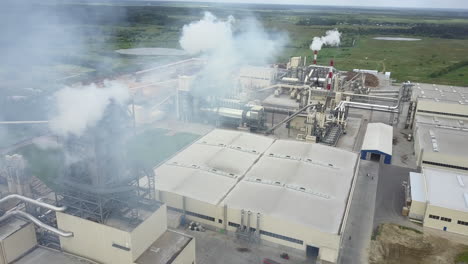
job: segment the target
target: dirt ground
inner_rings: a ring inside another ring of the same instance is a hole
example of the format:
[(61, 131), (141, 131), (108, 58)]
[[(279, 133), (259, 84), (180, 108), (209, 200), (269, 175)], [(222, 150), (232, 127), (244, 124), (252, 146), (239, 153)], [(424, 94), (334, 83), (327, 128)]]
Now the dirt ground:
[(372, 264), (436, 264), (454, 264), (457, 255), (468, 250), (468, 246), (456, 243), (443, 238), (415, 230), (403, 228), (397, 225), (391, 224), (382, 224), (376, 234), (375, 240), (371, 241), (369, 256), (369, 263)]

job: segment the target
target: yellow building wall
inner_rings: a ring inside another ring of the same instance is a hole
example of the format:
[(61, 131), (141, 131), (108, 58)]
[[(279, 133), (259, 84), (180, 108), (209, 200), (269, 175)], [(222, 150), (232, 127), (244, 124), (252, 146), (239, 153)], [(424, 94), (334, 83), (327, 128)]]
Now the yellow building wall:
[[(457, 222), (460, 220), (468, 223), (468, 212), (464, 212), (450, 209), (436, 206), (432, 205), (428, 205), (424, 220), (424, 226), (437, 229), (442, 230), (447, 227), (446, 231), (455, 233), (463, 235), (468, 235), (468, 226), (458, 224)], [(453, 220), (450, 222), (429, 218), (429, 214), (435, 215), (441, 217), (451, 218)]]
[(37, 245), (37, 240), (35, 230), (33, 224), (29, 224), (7, 237), (1, 241), (4, 255), (4, 260), (6, 260), (6, 263), (10, 263), (18, 258)]
[(426, 202), (412, 201), (411, 204), (409, 215), (410, 218), (418, 220), (423, 221), (425, 217), (426, 207)]
[(173, 264), (195, 264), (196, 262), (196, 255), (195, 244), (195, 240), (193, 237), (192, 239), (189, 243), (185, 248), (177, 257), (172, 263)]
[[(467, 115), (468, 117), (468, 105), (464, 105), (451, 103), (438, 102), (434, 101), (419, 100), (417, 106), (417, 110), (421, 110), (437, 112), (456, 114), (463, 115)], [(438, 116), (448, 118), (463, 119), (467, 119), (465, 118), (457, 117), (453, 117), (446, 115), (441, 115), (426, 113), (417, 113), (420, 114), (424, 114), (432, 116)]]
[(87, 220), (60, 212), (57, 212), (57, 223), (59, 228), (65, 230), (75, 233), (73, 237), (60, 237), (61, 246), (64, 251), (102, 263), (123, 264), (133, 263), (133, 259), (132, 252), (116, 248), (111, 245), (114, 243), (132, 249), (130, 233), (111, 227)]
[[(265, 235), (261, 235), (261, 239), (278, 244), (300, 250), (305, 251), (307, 245), (320, 248), (326, 248), (330, 251), (334, 251), (339, 252), (340, 236), (322, 232), (310, 227), (304, 226), (290, 221), (278, 219), (267, 215), (261, 215), (260, 220), (260, 229), (269, 232), (285, 236), (304, 241), (302, 245), (281, 239)], [(228, 221), (238, 224), (241, 224), (241, 210), (228, 208)], [(256, 228), (256, 222), (257, 212), (252, 212), (250, 224), (251, 228)], [(228, 226), (228, 231), (234, 232), (237, 231), (235, 227)], [(245, 216), (244, 225), (248, 224)]]
[(155, 242), (167, 229), (167, 216), (166, 205), (162, 205), (161, 207), (131, 232), (131, 239), (133, 262)]
[[(423, 161), (426, 161), (439, 163), (452, 165), (464, 167), (468, 167), (468, 159), (465, 157), (450, 155), (438, 152), (433, 152), (425, 151), (423, 154)], [(443, 167), (435, 165), (425, 164), (421, 164), (424, 166), (439, 168), (443, 168), (447, 170), (458, 171), (457, 169), (447, 167)]]

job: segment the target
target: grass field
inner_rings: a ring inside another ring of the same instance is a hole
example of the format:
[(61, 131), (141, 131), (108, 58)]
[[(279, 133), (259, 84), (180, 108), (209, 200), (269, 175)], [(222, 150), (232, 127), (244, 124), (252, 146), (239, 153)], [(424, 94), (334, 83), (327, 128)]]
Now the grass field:
[[(119, 55), (114, 52), (115, 49), (140, 47), (163, 47), (178, 48), (182, 25), (201, 18), (203, 11), (210, 11), (222, 18), (232, 14), (240, 19), (254, 16), (268, 29), (287, 33), (291, 41), (277, 58), (277, 62), (285, 62), (292, 56), (311, 56), (311, 52), (308, 48), (313, 37), (323, 35), (326, 30), (337, 28), (343, 33), (343, 44), (341, 48), (325, 48), (320, 52), (319, 63), (327, 64), (331, 58), (335, 58), (339, 69), (346, 70), (361, 68), (393, 72), (392, 76), (398, 80), (468, 86), (467, 67), (461, 68), (435, 78), (429, 77), (432, 73), (461, 61), (468, 60), (468, 13), (462, 11), (399, 9), (365, 9), (341, 7), (253, 5), (154, 2), (136, 1), (128, 2), (122, 1), (112, 5), (108, 4), (93, 4), (91, 9), (85, 4), (65, 5), (66, 9), (80, 10), (84, 8), (98, 17), (109, 12), (126, 13), (122, 21), (112, 23), (89, 20), (74, 24), (68, 23), (64, 25), (64, 29), (86, 32), (81, 41), (86, 47), (83, 52), (71, 53), (72, 48), (62, 46), (48, 50), (52, 57), (64, 58), (64, 61), (56, 60), (46, 66), (45, 73), (52, 71), (67, 75), (95, 71), (104, 76), (127, 69), (133, 70), (145, 67), (166, 58), (156, 57), (140, 57)], [(423, 39), (417, 42), (373, 41), (374, 36), (396, 36), (415, 37)], [(0, 79), (8, 79), (11, 73), (0, 67)], [(183, 59), (175, 57), (172, 60)]]

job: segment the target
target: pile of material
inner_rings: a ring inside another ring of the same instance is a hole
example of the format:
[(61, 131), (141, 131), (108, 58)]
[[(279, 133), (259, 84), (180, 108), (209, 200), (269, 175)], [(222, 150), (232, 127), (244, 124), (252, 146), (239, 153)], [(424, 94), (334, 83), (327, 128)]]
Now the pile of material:
[[(377, 76), (374, 75), (369, 73), (364, 73), (365, 75), (365, 86), (368, 87), (375, 87), (379, 86), (379, 81), (377, 77)], [(353, 72), (348, 72), (346, 77), (346, 81), (348, 81), (354, 78), (359, 73)]]
[(384, 224), (379, 227), (378, 234), (371, 244), (369, 255), (369, 263), (372, 264), (423, 264), (449, 264), (454, 263), (457, 255), (466, 251), (468, 247), (448, 240), (443, 238), (423, 233), (415, 229), (407, 228), (392, 224)]

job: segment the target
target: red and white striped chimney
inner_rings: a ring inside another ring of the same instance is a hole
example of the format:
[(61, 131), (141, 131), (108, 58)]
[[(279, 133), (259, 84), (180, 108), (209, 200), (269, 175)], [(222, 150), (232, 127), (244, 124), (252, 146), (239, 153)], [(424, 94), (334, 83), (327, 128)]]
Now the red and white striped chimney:
[(314, 59), (313, 64), (316, 65), (317, 63), (317, 58), (318, 52), (316, 49), (314, 52)]
[(331, 60), (330, 65), (328, 76), (327, 83), (327, 90), (331, 90), (332, 81), (333, 77), (333, 70), (334, 62), (335, 61)]

